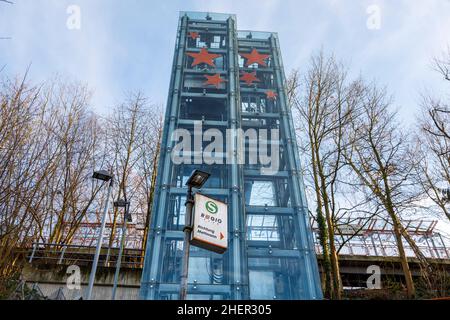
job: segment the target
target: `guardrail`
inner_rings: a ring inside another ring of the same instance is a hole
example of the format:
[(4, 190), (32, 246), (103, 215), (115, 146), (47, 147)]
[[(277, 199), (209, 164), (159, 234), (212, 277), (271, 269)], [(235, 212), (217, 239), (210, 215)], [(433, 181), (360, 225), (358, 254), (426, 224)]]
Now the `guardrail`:
[[(72, 245), (48, 243), (33, 243), (31, 248), (27, 249), (27, 258), (29, 263), (34, 262), (48, 264), (73, 265), (71, 264), (82, 265), (90, 265), (92, 262), (92, 257), (95, 253), (95, 247), (79, 245)], [(142, 268), (143, 266), (144, 251), (141, 249), (124, 249), (121, 265), (122, 268)], [(99, 257), (99, 265), (108, 267), (111, 266), (115, 266), (119, 252), (119, 248), (111, 248), (103, 247)]]
[[(376, 245), (360, 243), (354, 243), (350, 242), (350, 243), (345, 244), (339, 252), (339, 255), (347, 255), (381, 257), (398, 257), (399, 255), (397, 246), (393, 244), (386, 244), (380, 243)], [(423, 246), (417, 246), (420, 250), (427, 258), (436, 259), (450, 259), (450, 248), (443, 247)], [(407, 257), (415, 257), (415, 254), (411, 247), (405, 245), (405, 252)], [(322, 250), (320, 244), (316, 243), (315, 247), (316, 253), (321, 254)]]
[[(95, 247), (80, 245), (69, 245), (63, 244), (41, 243), (32, 243), (32, 247), (27, 249), (25, 253), (29, 263), (35, 263), (65, 265), (91, 265), (95, 251)], [(397, 245), (382, 243), (376, 245), (350, 242), (344, 245), (338, 254), (343, 255), (374, 257), (398, 257)], [(123, 268), (142, 268), (144, 260), (144, 250), (140, 249), (124, 249), (121, 264)], [(419, 246), (420, 251), (428, 258), (437, 259), (450, 260), (450, 248), (443, 247)], [(99, 259), (99, 266), (114, 267), (118, 257), (119, 249), (103, 247)], [(405, 251), (408, 257), (415, 257), (414, 251), (409, 247), (405, 245)], [(321, 254), (321, 247), (319, 243), (315, 243), (315, 249), (317, 254)]]

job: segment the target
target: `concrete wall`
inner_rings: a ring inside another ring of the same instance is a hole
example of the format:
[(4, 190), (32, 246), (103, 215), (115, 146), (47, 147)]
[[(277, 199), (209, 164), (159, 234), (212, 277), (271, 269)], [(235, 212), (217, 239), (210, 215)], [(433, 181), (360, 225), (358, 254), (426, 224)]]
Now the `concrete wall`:
[[(22, 273), (22, 277), (30, 285), (37, 283), (44, 296), (51, 298), (55, 298), (59, 289), (67, 300), (79, 299), (81, 297), (85, 297), (90, 272), (90, 268), (86, 267), (80, 267), (81, 285), (81, 290), (69, 289), (67, 283), (70, 279), (71, 273), (66, 273), (69, 266), (61, 265), (40, 265), (27, 264)], [(137, 300), (139, 297), (139, 292), (141, 276), (141, 269), (121, 269), (116, 296), (116, 300)], [(97, 300), (111, 300), (115, 268), (113, 267), (99, 267), (97, 270), (97, 275), (92, 295), (92, 299)]]

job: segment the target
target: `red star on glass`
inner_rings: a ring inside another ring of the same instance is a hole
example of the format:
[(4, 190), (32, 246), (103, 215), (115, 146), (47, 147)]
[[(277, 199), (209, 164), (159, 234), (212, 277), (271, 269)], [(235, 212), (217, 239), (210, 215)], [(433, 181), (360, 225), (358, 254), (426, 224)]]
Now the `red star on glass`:
[(240, 80), (243, 81), (248, 85), (252, 85), (254, 81), (255, 82), (260, 82), (260, 81), (256, 76), (256, 71), (252, 72), (248, 72), (250, 73), (244, 72), (243, 72), (241, 77)]
[(252, 52), (247, 54), (245, 53), (240, 53), (241, 56), (247, 59), (245, 65), (247, 67), (252, 64), (256, 63), (261, 66), (267, 66), (265, 59), (269, 58), (270, 56), (271, 55), (264, 54), (260, 54), (257, 50), (253, 48)]
[(203, 47), (199, 53), (193, 53), (187, 52), (186, 54), (189, 56), (194, 58), (194, 60), (192, 64), (191, 63), (191, 67), (204, 63), (210, 66), (215, 67), (214, 60), (215, 59), (222, 56), (222, 55), (209, 53), (207, 49), (204, 48)]
[(269, 90), (267, 91), (266, 92), (267, 99), (272, 100), (276, 100), (277, 96), (277, 93), (273, 92), (275, 91)]
[(192, 39), (195, 40), (200, 37), (198, 32), (189, 32), (188, 36)]
[(217, 87), (215, 88), (219, 88), (219, 87), (221, 83), (227, 81), (220, 77), (220, 74), (216, 73), (218, 74), (212, 75), (206, 75), (204, 76), (208, 79), (207, 80), (204, 84), (205, 85), (213, 85)]

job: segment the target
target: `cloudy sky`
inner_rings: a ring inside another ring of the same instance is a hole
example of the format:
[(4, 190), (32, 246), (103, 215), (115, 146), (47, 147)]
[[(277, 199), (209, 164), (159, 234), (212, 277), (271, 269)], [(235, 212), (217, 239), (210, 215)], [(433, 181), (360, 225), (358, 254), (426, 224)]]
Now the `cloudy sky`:
[[(401, 120), (410, 125), (416, 117), (421, 92), (431, 91), (437, 94), (445, 94), (445, 85), (440, 76), (432, 70), (431, 59), (439, 55), (450, 43), (450, 0), (224, 0), (13, 0), (13, 6), (0, 0), (0, 39), (0, 47), (0, 77), (22, 75), (31, 64), (28, 78), (33, 81), (43, 81), (57, 75), (88, 84), (93, 91), (92, 106), (96, 112), (104, 114), (110, 111), (112, 106), (123, 100), (127, 92), (141, 90), (155, 103), (163, 105), (166, 100), (179, 11), (203, 11), (233, 13), (237, 15), (239, 30), (275, 31), (279, 33), (286, 73), (295, 68), (305, 70), (311, 55), (322, 48), (350, 66), (351, 76), (361, 75), (370, 80), (374, 80), (386, 86), (395, 99), (395, 104), (399, 108)], [(71, 29), (66, 26), (71, 15), (68, 11), (73, 5), (80, 9), (80, 29)]]
[[(374, 79), (385, 85), (394, 96), (403, 120), (413, 120), (421, 91), (430, 90), (440, 93), (444, 90), (440, 76), (432, 71), (430, 60), (444, 50), (450, 42), (450, 0), (319, 0), (312, 1), (286, 0), (169, 0), (163, 1), (137, 0), (13, 0), (14, 6), (0, 1), (0, 37), (12, 37), (8, 40), (0, 40), (0, 69), (5, 66), (0, 76), (22, 74), (31, 63), (29, 78), (34, 81), (44, 80), (57, 75), (87, 83), (94, 91), (93, 106), (97, 112), (104, 113), (123, 99), (126, 93), (133, 90), (141, 90), (156, 103), (165, 104), (179, 11), (203, 11), (237, 13), (239, 29), (245, 29), (279, 32), (286, 72), (294, 68), (305, 69), (310, 55), (322, 48), (349, 64), (352, 75), (360, 74), (369, 79)], [(68, 9), (73, 4), (80, 8), (81, 28), (72, 30), (67, 27)]]

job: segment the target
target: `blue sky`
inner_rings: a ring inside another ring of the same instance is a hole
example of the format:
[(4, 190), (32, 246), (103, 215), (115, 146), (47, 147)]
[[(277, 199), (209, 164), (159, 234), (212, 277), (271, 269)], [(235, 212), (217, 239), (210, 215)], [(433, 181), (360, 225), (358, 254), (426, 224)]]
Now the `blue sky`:
[[(141, 90), (155, 103), (164, 104), (166, 100), (179, 11), (205, 11), (233, 13), (237, 14), (239, 29), (246, 29), (279, 32), (285, 66), (287, 74), (292, 68), (305, 69), (311, 54), (323, 48), (348, 64), (352, 75), (360, 74), (369, 79), (374, 79), (385, 85), (394, 96), (402, 119), (412, 121), (417, 110), (420, 93), (427, 89), (441, 95), (445, 89), (440, 77), (431, 68), (431, 58), (441, 53), (450, 42), (450, 0), (316, 0), (312, 1), (286, 0), (168, 0), (164, 1), (124, 0), (14, 0), (15, 5), (0, 3), (0, 37), (11, 36), (12, 40), (0, 40), (0, 68), (6, 64), (3, 75), (15, 75), (23, 73), (31, 62), (29, 78), (34, 81), (48, 79), (57, 74), (86, 83), (94, 90), (92, 105), (98, 113), (106, 113), (131, 90)], [(81, 30), (70, 30), (65, 26), (69, 15), (66, 11), (69, 5), (78, 5), (81, 10)], [(380, 10), (381, 24), (379, 30), (369, 30), (366, 24), (369, 17), (367, 10), (370, 5), (376, 5)]]
[[(337, 58), (349, 65), (351, 76), (362, 75), (387, 87), (400, 111), (400, 119), (411, 125), (417, 113), (421, 92), (430, 91), (438, 95), (448, 95), (448, 86), (437, 73), (432, 70), (431, 59), (440, 55), (450, 43), (450, 0), (226, 0), (11, 0), (16, 3), (12, 5), (0, 2), (0, 37), (11, 37), (11, 40), (0, 40), (0, 69), (5, 66), (0, 76), (16, 76), (24, 73), (30, 64), (29, 79), (36, 82), (49, 79), (57, 75), (88, 84), (93, 91), (92, 106), (96, 112), (103, 114), (108, 113), (114, 105), (124, 100), (127, 92), (141, 90), (154, 103), (164, 105), (166, 101), (179, 11), (203, 11), (233, 13), (237, 15), (239, 30), (275, 31), (279, 33), (286, 74), (295, 67), (305, 71), (311, 55), (322, 48), (327, 52), (333, 52)], [(77, 5), (81, 10), (81, 30), (69, 30), (66, 25), (69, 15), (66, 11), (70, 5)], [(381, 24), (379, 29), (371, 30), (367, 28), (367, 21), (371, 16), (366, 11), (374, 4), (380, 11)]]

